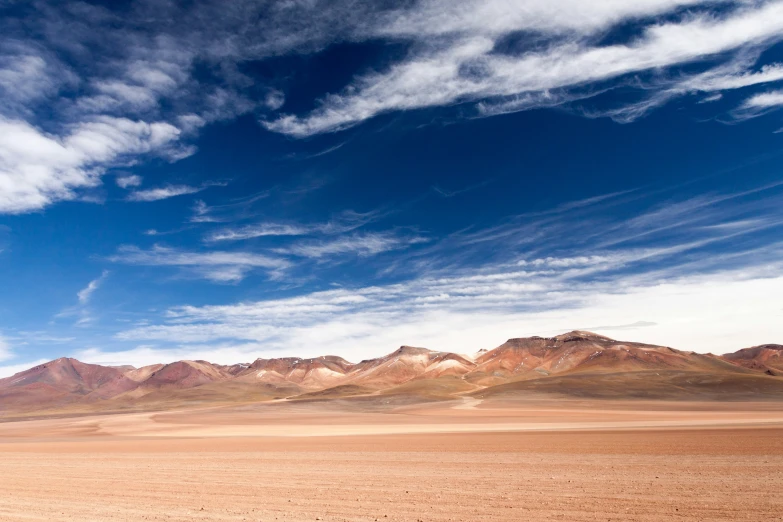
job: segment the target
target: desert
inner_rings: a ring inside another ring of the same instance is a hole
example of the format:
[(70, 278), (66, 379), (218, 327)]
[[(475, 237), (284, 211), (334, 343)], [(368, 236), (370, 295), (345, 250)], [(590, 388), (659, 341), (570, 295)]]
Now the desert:
[[(4, 478), (0, 512), (1, 520), (129, 520), (290, 521), (611, 520), (783, 520), (783, 501), (777, 493), (783, 482), (783, 379), (775, 371), (781, 347), (773, 345), (720, 357), (615, 340), (587, 332), (572, 332), (551, 338), (513, 339), (493, 350), (461, 355), (404, 347), (385, 357), (355, 364), (333, 357), (248, 362), (232, 368), (189, 362), (159, 365), (151, 369), (107, 368), (61, 359), (2, 380), (3, 420), (0, 424), (0, 472)], [(36, 402), (23, 399), (29, 389)]]

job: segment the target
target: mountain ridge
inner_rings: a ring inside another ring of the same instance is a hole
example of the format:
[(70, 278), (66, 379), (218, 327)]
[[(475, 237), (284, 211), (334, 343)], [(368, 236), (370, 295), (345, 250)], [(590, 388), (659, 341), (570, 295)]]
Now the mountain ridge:
[[(445, 398), (503, 387), (504, 393), (542, 390), (569, 395), (624, 396), (621, 388), (612, 392), (614, 384), (625, 379), (642, 389), (629, 395), (644, 396), (644, 382), (649, 382), (650, 393), (676, 395), (677, 390), (708, 389), (694, 383), (735, 383), (709, 387), (711, 395), (736, 388), (746, 395), (756, 388), (761, 396), (783, 394), (783, 346), (773, 344), (761, 345), (718, 356), (678, 350), (670, 347), (616, 340), (590, 332), (576, 330), (552, 337), (512, 338), (492, 350), (480, 350), (473, 356), (404, 345), (387, 355), (352, 363), (338, 356), (260, 358), (250, 363), (219, 365), (204, 361), (185, 360), (142, 367), (95, 365), (64, 357), (36, 366), (0, 380), (0, 411), (44, 409), (73, 404), (140, 406), (154, 401), (196, 399), (200, 402), (325, 397), (367, 394), (408, 394)], [(632, 378), (644, 374), (648, 379), (640, 384)], [(588, 382), (591, 390), (579, 390)]]

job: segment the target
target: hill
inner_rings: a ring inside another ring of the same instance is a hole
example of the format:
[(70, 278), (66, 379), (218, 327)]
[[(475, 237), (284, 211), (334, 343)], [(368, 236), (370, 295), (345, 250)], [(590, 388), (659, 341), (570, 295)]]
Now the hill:
[(553, 337), (513, 338), (492, 350), (479, 350), (474, 357), (406, 345), (385, 356), (352, 363), (338, 356), (270, 358), (226, 366), (203, 361), (187, 360), (138, 368), (99, 366), (64, 357), (0, 380), (0, 412), (54, 410), (61, 408), (96, 410), (133, 410), (224, 403), (246, 403), (286, 398), (317, 400), (366, 396), (416, 396), (423, 400), (449, 399), (470, 394), (477, 397), (551, 395), (608, 398), (708, 399), (713, 400), (783, 398), (783, 345), (767, 344), (720, 356), (683, 351), (668, 347), (617, 340), (590, 332), (575, 331)]

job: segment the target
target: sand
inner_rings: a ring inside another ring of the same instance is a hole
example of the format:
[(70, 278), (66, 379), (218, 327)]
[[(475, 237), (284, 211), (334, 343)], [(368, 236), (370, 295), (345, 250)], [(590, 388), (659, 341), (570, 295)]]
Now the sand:
[(416, 521), (539, 520), (585, 521), (730, 520), (783, 520), (783, 405), (776, 403), (674, 403), (553, 401), (523, 402), (484, 400), (381, 407), (348, 401), (285, 403), (184, 411), (46, 419), (0, 423), (0, 520), (16, 520), (307, 521)]

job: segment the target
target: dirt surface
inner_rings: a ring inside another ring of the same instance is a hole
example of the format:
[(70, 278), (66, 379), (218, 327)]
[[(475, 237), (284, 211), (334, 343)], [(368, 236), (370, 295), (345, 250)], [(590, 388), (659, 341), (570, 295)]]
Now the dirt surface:
[(536, 520), (591, 521), (716, 520), (783, 521), (783, 404), (772, 403), (525, 402), (467, 400), (442, 403), (387, 406), (350, 402), (281, 403), (194, 411), (47, 419), (0, 423), (0, 521), (28, 520), (297, 521), (419, 521)]

